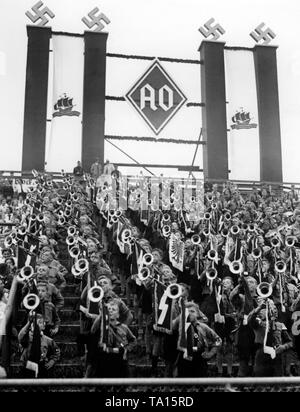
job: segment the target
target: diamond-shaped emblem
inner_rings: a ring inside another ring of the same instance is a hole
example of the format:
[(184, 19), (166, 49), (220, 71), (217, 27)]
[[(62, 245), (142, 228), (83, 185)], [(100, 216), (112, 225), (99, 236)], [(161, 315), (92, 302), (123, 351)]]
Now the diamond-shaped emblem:
[(157, 59), (141, 77), (130, 90), (126, 95), (126, 97), (155, 133), (155, 134), (159, 134), (161, 131), (182, 106), (187, 99), (158, 61)]

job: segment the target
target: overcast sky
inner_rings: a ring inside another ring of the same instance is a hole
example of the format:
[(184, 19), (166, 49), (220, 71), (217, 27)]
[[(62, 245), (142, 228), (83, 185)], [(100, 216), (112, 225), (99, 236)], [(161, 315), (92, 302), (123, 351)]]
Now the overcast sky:
[[(103, 0), (98, 2), (94, 0), (45, 0), (44, 2), (55, 14), (55, 18), (48, 24), (54, 30), (82, 33), (86, 28), (80, 19), (96, 6), (112, 21), (105, 30), (109, 33), (107, 48), (109, 53), (139, 54), (144, 55), (199, 59), (198, 51), (202, 38), (198, 28), (213, 16), (227, 31), (222, 39), (229, 46), (254, 47), (254, 41), (248, 34), (263, 21), (278, 35), (271, 44), (278, 45), (278, 66), (284, 181), (300, 181), (299, 141), (300, 107), (300, 2), (295, 0), (226, 0)], [(19, 170), (21, 165), (27, 37), (26, 32), (26, 24), (32, 24), (24, 14), (38, 1), (32, 0), (0, 0), (0, 136), (1, 145), (0, 160), (0, 169)], [(139, 161), (162, 163), (172, 163), (191, 164), (195, 147), (172, 146), (171, 152), (169, 145), (144, 145), (115, 142)], [(107, 59), (107, 95), (124, 96), (135, 82), (149, 66), (149, 62), (118, 62)], [(197, 139), (199, 131), (200, 108), (189, 109), (182, 108), (159, 136)], [(163, 65), (190, 101), (201, 101), (199, 66), (191, 67), (172, 63)], [(106, 110), (106, 134), (114, 134), (155, 136), (136, 113), (136, 124), (117, 124), (116, 119), (118, 110), (123, 111), (122, 105), (129, 104), (108, 102)], [(105, 156), (115, 161), (128, 162), (128, 159), (106, 144)], [(198, 155), (197, 162), (201, 166), (202, 156)]]

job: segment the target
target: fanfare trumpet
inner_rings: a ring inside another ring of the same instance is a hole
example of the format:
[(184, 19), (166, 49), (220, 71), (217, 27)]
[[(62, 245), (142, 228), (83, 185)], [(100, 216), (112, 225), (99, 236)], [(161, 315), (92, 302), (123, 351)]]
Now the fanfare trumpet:
[(153, 255), (151, 253), (147, 253), (143, 255), (142, 262), (143, 266), (149, 266), (153, 264), (154, 258), (153, 260)]
[(9, 235), (5, 238), (4, 243), (4, 244), (6, 248), (10, 248), (15, 242), (15, 241), (11, 235)]
[(77, 259), (80, 254), (80, 248), (77, 246), (73, 246), (69, 251), (70, 258), (71, 256), (72, 258)]
[(68, 235), (69, 236), (73, 237), (75, 236), (77, 232), (77, 228), (74, 226), (70, 226), (67, 231)]
[(151, 271), (149, 267), (143, 267), (138, 273), (138, 275), (137, 275), (140, 281), (143, 282), (150, 278), (151, 274)]
[(72, 211), (69, 207), (65, 209), (64, 213), (64, 217), (69, 218), (71, 216), (72, 212)]
[(45, 214), (41, 213), (39, 215), (38, 213), (37, 220), (37, 221), (41, 223), (42, 222), (44, 221), (44, 215)]
[(273, 237), (271, 240), (271, 244), (273, 248), (276, 248), (280, 246), (280, 241), (277, 237)]
[(58, 219), (57, 224), (60, 226), (64, 226), (66, 222), (66, 220), (64, 216), (60, 216)]
[(276, 272), (281, 273), (287, 272), (286, 271), (286, 265), (284, 261), (278, 260), (275, 264), (275, 268)]
[(260, 248), (254, 248), (252, 251), (252, 257), (255, 259), (260, 259), (262, 255), (262, 252)]
[(25, 266), (21, 268), (20, 272), (17, 276), (17, 279), (21, 282), (30, 280), (34, 275), (34, 271), (33, 267), (29, 265), (30, 266)]
[(104, 290), (99, 286), (95, 284), (95, 285), (88, 290), (88, 297), (89, 301), (96, 303), (100, 302), (103, 299), (104, 295)]
[(227, 228), (223, 228), (221, 232), (221, 235), (226, 238), (227, 237), (229, 236), (229, 230)]
[(201, 243), (201, 239), (199, 234), (195, 234), (191, 237), (191, 241), (193, 243), (191, 244), (198, 245)]
[(266, 282), (261, 282), (257, 287), (257, 293), (259, 297), (266, 299), (270, 297), (272, 295), (273, 291), (272, 285)]
[(162, 221), (165, 223), (170, 221), (171, 218), (169, 214), (168, 213), (164, 213), (162, 217)]
[(210, 235), (210, 230), (208, 228), (204, 228), (206, 229), (203, 229), (202, 233), (205, 237), (209, 237)]
[(225, 212), (224, 219), (224, 220), (228, 222), (229, 221), (231, 220), (231, 215), (228, 211), (226, 214)]
[(77, 260), (74, 266), (77, 271), (82, 273), (82, 274), (88, 271), (89, 267), (89, 264), (87, 260), (83, 258)]
[(248, 228), (249, 232), (254, 232), (255, 230), (255, 225), (250, 223)]
[(76, 240), (75, 236), (73, 236), (69, 235), (66, 240), (66, 244), (69, 246), (74, 246), (77, 242), (78, 244), (77, 238)]
[(124, 230), (121, 234), (121, 241), (124, 243), (129, 243), (132, 236), (132, 231), (129, 229), (124, 229)]
[(164, 225), (162, 229), (162, 233), (164, 237), (168, 237), (171, 233), (171, 229), (170, 225)]
[(38, 296), (35, 294), (31, 293), (26, 295), (23, 300), (23, 304), (24, 308), (30, 311), (34, 311), (39, 305), (40, 304), (40, 300)]
[(212, 281), (216, 279), (218, 274), (216, 269), (215, 268), (211, 268), (206, 271), (206, 277), (208, 281)]
[(83, 272), (77, 270), (74, 264), (71, 269), (71, 272), (75, 278), (81, 278), (83, 276)]
[(218, 259), (218, 252), (216, 250), (212, 249), (210, 249), (207, 254), (208, 259), (216, 262)]
[(243, 264), (239, 261), (235, 260), (237, 261), (234, 261), (230, 262), (229, 267), (231, 273), (236, 274), (241, 274), (244, 270)]
[(183, 293), (182, 288), (179, 284), (175, 283), (168, 285), (166, 289), (166, 294), (169, 298), (174, 299), (176, 299), (180, 297)]
[(236, 236), (240, 233), (240, 229), (239, 226), (235, 225), (233, 225), (230, 229), (230, 233), (235, 236)]
[(295, 238), (291, 236), (287, 236), (289, 237), (286, 237), (285, 243), (286, 247), (290, 248), (294, 246), (295, 244)]

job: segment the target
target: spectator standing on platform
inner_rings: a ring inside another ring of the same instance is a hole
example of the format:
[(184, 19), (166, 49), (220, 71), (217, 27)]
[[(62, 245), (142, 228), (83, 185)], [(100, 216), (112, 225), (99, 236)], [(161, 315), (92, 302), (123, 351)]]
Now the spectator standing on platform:
[(111, 175), (114, 170), (115, 170), (115, 166), (111, 163), (109, 162), (111, 161), (107, 160), (106, 161), (104, 165), (103, 174), (107, 175)]
[(102, 172), (102, 166), (99, 158), (96, 158), (96, 161), (91, 165), (90, 172), (93, 179), (97, 180), (98, 177), (101, 176)]
[(108, 160), (107, 159), (104, 165), (103, 172), (103, 183), (105, 184), (111, 185), (112, 183), (112, 173), (114, 172), (115, 168), (115, 166)]
[(77, 165), (73, 170), (73, 173), (75, 180), (81, 182), (83, 179), (84, 171), (83, 169), (80, 160), (79, 162), (78, 160)]

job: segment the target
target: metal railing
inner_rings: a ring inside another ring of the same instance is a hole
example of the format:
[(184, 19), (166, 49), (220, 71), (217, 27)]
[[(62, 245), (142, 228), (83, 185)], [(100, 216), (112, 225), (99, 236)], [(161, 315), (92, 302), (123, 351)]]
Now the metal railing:
[(45, 386), (50, 387), (57, 387), (61, 386), (68, 387), (87, 387), (128, 386), (163, 386), (167, 387), (182, 386), (208, 386), (221, 387), (258, 386), (300, 386), (300, 377), (270, 377), (254, 378), (247, 378), (125, 378), (109, 378), (93, 379), (79, 378), (73, 379), (69, 378), (65, 379), (0, 379), (0, 387), (22, 387), (37, 386), (41, 387)]

